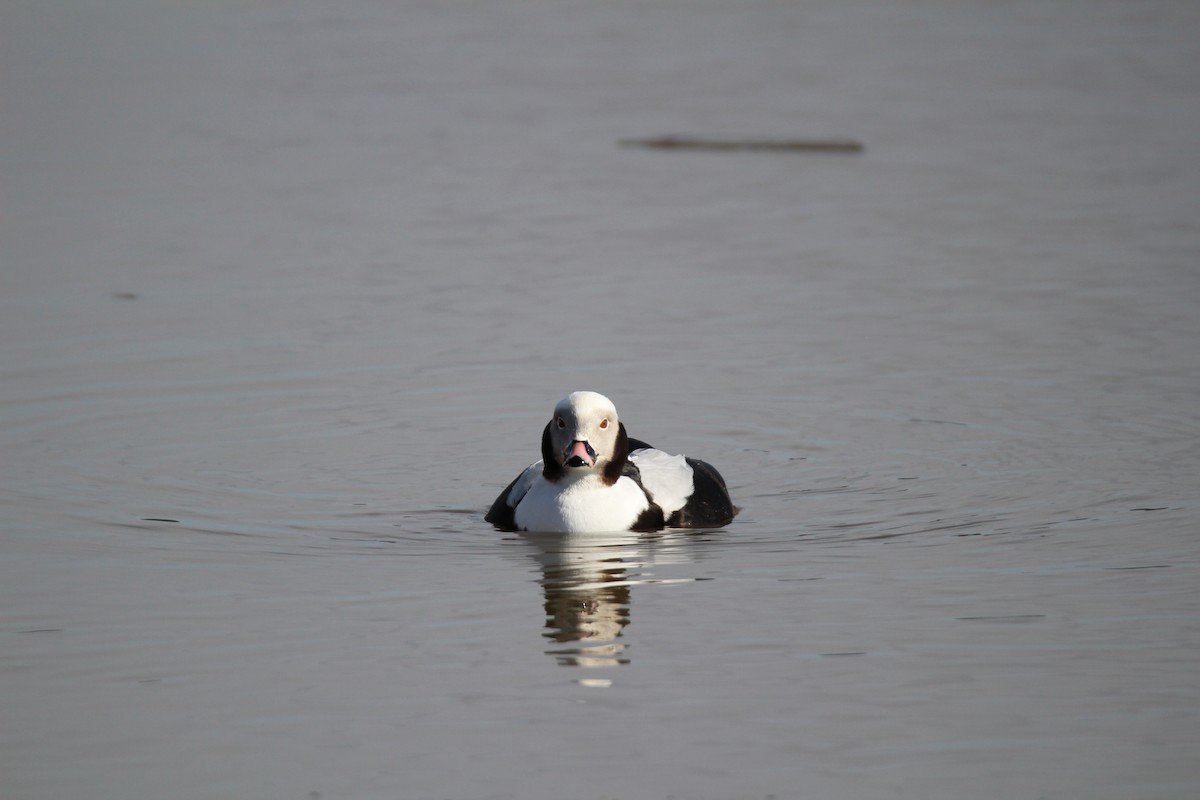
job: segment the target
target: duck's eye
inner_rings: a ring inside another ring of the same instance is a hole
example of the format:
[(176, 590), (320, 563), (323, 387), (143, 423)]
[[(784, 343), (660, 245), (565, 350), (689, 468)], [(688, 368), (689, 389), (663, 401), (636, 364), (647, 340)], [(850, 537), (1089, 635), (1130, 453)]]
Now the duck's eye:
[(558, 416), (556, 421), (558, 429), (564, 429), (566, 426), (566, 421), (562, 416)]
[(609, 425), (609, 421), (606, 417), (600, 421), (599, 426), (602, 429), (606, 429)]

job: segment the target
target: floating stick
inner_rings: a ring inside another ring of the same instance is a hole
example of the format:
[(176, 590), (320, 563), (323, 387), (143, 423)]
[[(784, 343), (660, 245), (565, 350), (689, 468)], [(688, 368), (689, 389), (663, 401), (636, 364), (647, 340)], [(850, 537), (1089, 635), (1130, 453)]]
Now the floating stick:
[(800, 152), (844, 153), (862, 153), (865, 149), (863, 144), (855, 140), (838, 138), (822, 139), (780, 139), (728, 138), (682, 135), (665, 135), (650, 138), (618, 140), (621, 146), (668, 150), (735, 151)]

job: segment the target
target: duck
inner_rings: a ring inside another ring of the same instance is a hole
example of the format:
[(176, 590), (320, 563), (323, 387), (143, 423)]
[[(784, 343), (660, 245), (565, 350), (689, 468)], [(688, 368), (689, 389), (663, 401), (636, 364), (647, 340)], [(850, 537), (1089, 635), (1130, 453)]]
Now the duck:
[(501, 531), (575, 534), (624, 531), (649, 532), (670, 528), (719, 528), (728, 525), (737, 514), (723, 476), (709, 463), (682, 455), (671, 455), (627, 434), (611, 399), (595, 391), (575, 391), (557, 403), (541, 437), (541, 459), (529, 465), (500, 493), (483, 519)]

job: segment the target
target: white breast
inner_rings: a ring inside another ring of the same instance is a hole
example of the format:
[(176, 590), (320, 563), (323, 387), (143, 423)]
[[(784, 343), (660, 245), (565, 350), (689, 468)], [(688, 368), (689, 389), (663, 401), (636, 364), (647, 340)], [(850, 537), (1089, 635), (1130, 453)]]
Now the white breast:
[(624, 476), (611, 486), (605, 486), (598, 475), (588, 474), (575, 478), (567, 477), (553, 484), (539, 475), (515, 509), (515, 521), (518, 528), (529, 531), (570, 533), (579, 532), (608, 532), (628, 530), (649, 506), (644, 491), (632, 480)]

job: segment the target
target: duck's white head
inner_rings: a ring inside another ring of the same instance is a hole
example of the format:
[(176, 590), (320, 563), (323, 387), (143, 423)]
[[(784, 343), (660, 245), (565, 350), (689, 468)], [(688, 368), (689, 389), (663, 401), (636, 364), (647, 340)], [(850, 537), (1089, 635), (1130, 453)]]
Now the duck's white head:
[(618, 476), (628, 454), (627, 439), (613, 403), (606, 396), (590, 391), (575, 391), (556, 404), (552, 417), (543, 434), (542, 451), (544, 466), (543, 474), (550, 480), (556, 480), (566, 474), (574, 472), (603, 470), (607, 474), (614, 469)]

